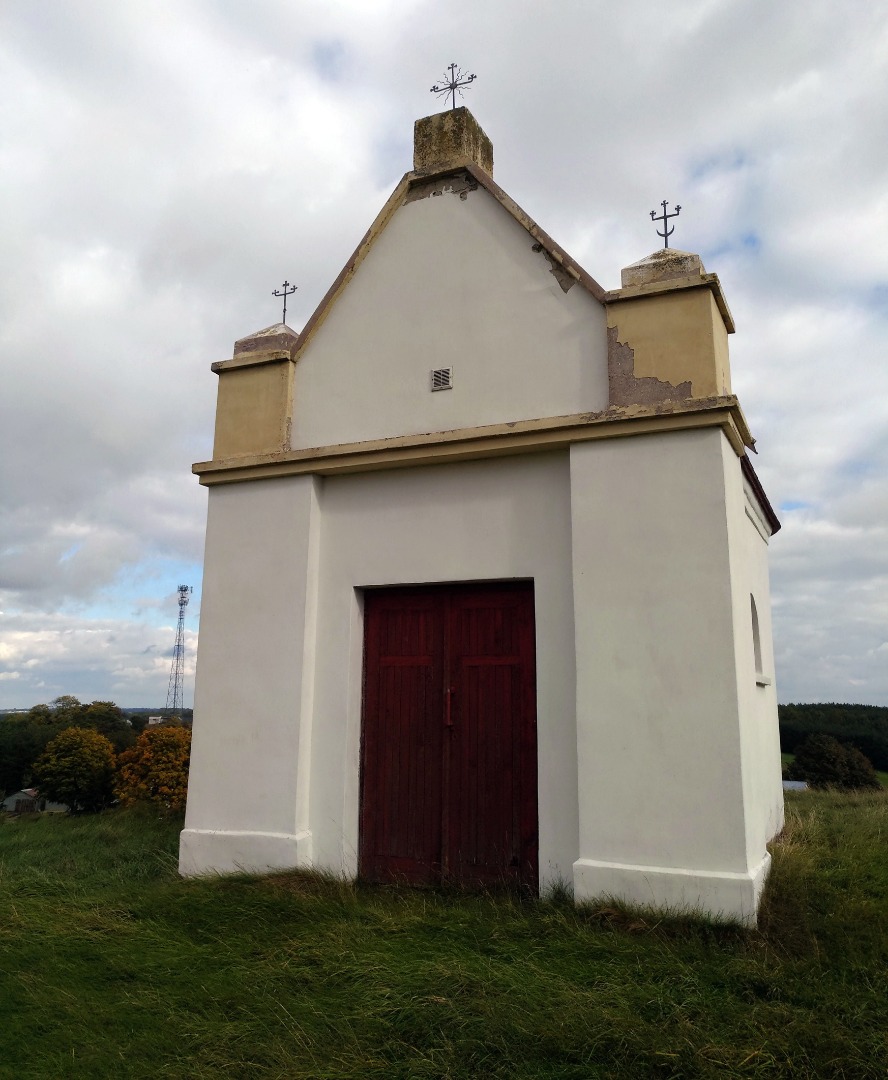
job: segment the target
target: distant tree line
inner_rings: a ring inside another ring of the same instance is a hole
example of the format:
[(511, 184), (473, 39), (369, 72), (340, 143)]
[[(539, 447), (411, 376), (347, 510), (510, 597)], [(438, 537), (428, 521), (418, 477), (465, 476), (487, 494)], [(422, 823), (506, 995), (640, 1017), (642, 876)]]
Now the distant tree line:
[(190, 731), (179, 717), (167, 716), (162, 724), (147, 728), (149, 709), (128, 715), (113, 702), (97, 700), (85, 705), (74, 696), (63, 695), (46, 704), (36, 705), (26, 713), (0, 714), (0, 797), (27, 787), (37, 787), (49, 800), (64, 803), (74, 812), (100, 809), (114, 802), (154, 801), (173, 811), (184, 808), (190, 747)]
[(781, 752), (795, 754), (803, 742), (813, 735), (829, 736), (845, 746), (854, 746), (878, 769), (888, 771), (888, 707), (864, 705), (827, 703), (823, 704), (791, 704), (778, 706)]

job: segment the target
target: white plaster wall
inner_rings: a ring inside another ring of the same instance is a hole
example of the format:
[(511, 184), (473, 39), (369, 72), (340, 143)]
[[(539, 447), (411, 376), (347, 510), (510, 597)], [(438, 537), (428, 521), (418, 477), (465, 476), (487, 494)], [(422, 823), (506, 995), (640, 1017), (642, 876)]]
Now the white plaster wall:
[[(296, 449), (605, 409), (608, 403), (605, 309), (578, 283), (563, 293), (543, 252), (533, 252), (534, 239), (481, 187), (464, 198), (451, 193), (407, 203), (397, 210), (298, 362), (295, 375), (294, 416), (291, 446)], [(431, 369), (453, 367), (454, 389), (432, 393), (428, 387)]]
[[(752, 859), (783, 826), (783, 797), (769, 583), (768, 544), (769, 529), (752, 490), (742, 476), (739, 459), (729, 450), (724, 454), (732, 575), (738, 697), (740, 715), (744, 802), (747, 825), (748, 859)], [(759, 626), (763, 677), (769, 681), (765, 686), (757, 683), (753, 639), (750, 595), (755, 598)]]
[(326, 478), (293, 477), (211, 488), (210, 495), (191, 778), (180, 865), (183, 873), (310, 864), (351, 875), (357, 868), (359, 773), (363, 652), (362, 589), (375, 586), (517, 578), (534, 580), (537, 637), (539, 842), (541, 884), (573, 878), (578, 898), (611, 893), (642, 903), (698, 905), (751, 921), (767, 867), (764, 843), (776, 826), (779, 753), (770, 714), (774, 689), (754, 687), (748, 593), (757, 595), (765, 667), (773, 668), (764, 544), (746, 516), (742, 477), (721, 431), (714, 429), (575, 444), (570, 451)]
[(318, 481), (308, 476), (210, 488), (188, 805), (180, 852), (181, 872), (294, 865), (311, 859), (307, 801), (302, 798), (296, 776), (304, 775), (308, 750), (307, 730), (300, 725), (301, 707), (310, 708), (313, 662), (315, 601), (310, 583), (317, 578)]
[(575, 875), (578, 896), (612, 891), (642, 903), (697, 904), (749, 920), (766, 867), (764, 850), (749, 851), (745, 828), (723, 450), (727, 443), (718, 429), (574, 445), (571, 449), (574, 585), (576, 623), (578, 760), (580, 783), (580, 854)]
[(568, 455), (559, 453), (333, 478), (324, 481), (320, 553), (317, 666), (315, 679), (311, 818), (316, 864), (353, 875), (357, 867), (362, 658), (361, 588), (367, 586), (521, 578), (534, 580), (537, 648), (540, 878), (542, 885), (560, 879), (570, 881), (577, 845), (576, 736), (574, 720), (574, 671)]

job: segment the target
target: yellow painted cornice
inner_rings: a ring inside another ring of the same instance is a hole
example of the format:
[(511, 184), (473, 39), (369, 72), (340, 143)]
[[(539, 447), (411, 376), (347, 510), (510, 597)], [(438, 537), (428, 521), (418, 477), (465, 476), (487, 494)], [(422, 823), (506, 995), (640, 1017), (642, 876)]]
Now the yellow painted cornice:
[(689, 275), (682, 277), (661, 280), (638, 285), (625, 286), (620, 289), (608, 291), (603, 297), (605, 304), (617, 304), (621, 302), (654, 295), (660, 295), (687, 289), (707, 289), (712, 292), (717, 306), (725, 325), (727, 333), (731, 334), (735, 332), (735, 324), (717, 275), (713, 272), (700, 275)]
[(231, 370), (283, 361), (291, 361), (290, 350), (278, 350), (256, 351), (250, 352), (221, 361), (211, 363), (211, 369), (215, 374)]
[(329, 475), (431, 465), (568, 448), (576, 442), (716, 427), (721, 428), (739, 458), (755, 444), (735, 395), (653, 405), (616, 407), (600, 412), (545, 418), (386, 439), (236, 457), (196, 463), (192, 468), (204, 486), (303, 474)]

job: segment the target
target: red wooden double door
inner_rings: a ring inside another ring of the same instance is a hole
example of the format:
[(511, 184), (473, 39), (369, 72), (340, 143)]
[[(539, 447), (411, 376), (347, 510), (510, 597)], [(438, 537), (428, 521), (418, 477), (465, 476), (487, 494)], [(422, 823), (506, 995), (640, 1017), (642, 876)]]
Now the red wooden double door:
[(452, 881), (469, 885), (512, 885), (535, 891), (538, 884), (538, 839), (534, 602), (532, 582), (372, 590), (365, 594), (365, 667), (362, 742), (359, 870), (363, 879), (424, 884)]

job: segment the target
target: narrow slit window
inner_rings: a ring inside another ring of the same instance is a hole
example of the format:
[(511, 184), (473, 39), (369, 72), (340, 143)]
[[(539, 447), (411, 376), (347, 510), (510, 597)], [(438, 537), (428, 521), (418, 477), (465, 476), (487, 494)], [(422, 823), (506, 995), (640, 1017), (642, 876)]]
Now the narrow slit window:
[(750, 595), (752, 634), (756, 680), (759, 685), (765, 685), (762, 664), (762, 656), (760, 632), (758, 614), (754, 596)]

